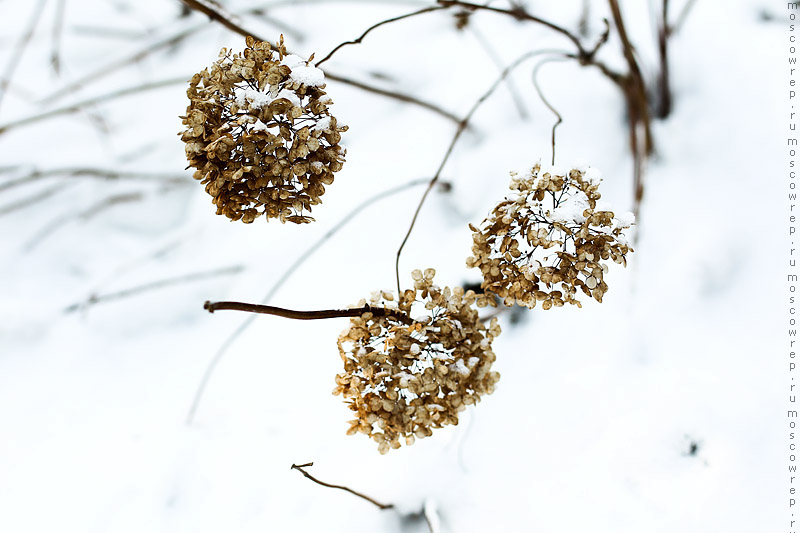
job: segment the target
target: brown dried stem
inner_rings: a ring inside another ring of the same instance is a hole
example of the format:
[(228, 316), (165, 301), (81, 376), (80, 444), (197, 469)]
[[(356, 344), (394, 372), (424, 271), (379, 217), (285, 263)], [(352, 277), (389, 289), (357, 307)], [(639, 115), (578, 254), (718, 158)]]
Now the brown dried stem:
[(313, 462), (309, 462), (301, 465), (292, 464), (291, 469), (297, 470), (302, 473), (303, 476), (322, 486), (335, 489), (343, 490), (363, 499), (371, 503), (382, 510), (391, 509), (395, 506), (392, 504), (382, 504), (372, 498), (345, 486), (332, 484), (324, 482), (316, 478), (307, 472), (305, 468), (313, 466)]
[(555, 166), (555, 155), (556, 143), (555, 138), (557, 128), (563, 121), (562, 117), (555, 107), (551, 105), (544, 95), (539, 84), (537, 75), (539, 70), (544, 64), (555, 61), (569, 59), (563, 56), (559, 57), (549, 58), (539, 62), (533, 70), (532, 79), (534, 86), (541, 100), (550, 111), (555, 114), (557, 119), (552, 128), (551, 137), (552, 155), (551, 164)]
[(267, 305), (228, 301), (214, 302), (206, 301), (203, 307), (211, 313), (221, 310), (232, 310), (271, 315), (298, 320), (312, 320), (351, 317), (359, 317), (365, 313), (370, 313), (374, 316), (390, 316), (405, 323), (411, 323), (411, 319), (404, 313), (398, 310), (366, 305), (359, 308), (336, 309), (309, 311), (298, 311)]

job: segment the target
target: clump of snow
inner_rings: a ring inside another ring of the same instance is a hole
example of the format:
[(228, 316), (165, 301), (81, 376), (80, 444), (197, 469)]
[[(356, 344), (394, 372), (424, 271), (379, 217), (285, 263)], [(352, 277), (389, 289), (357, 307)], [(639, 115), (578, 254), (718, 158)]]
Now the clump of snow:
[(318, 87), (325, 84), (323, 71), (313, 66), (309, 66), (305, 60), (298, 56), (290, 54), (284, 57), (281, 64), (287, 66), (291, 69), (290, 80), (301, 83), (307, 86)]
[(586, 220), (583, 212), (590, 207), (587, 196), (582, 191), (578, 191), (568, 198), (560, 205), (552, 210), (551, 215), (553, 221), (568, 224), (583, 224)]

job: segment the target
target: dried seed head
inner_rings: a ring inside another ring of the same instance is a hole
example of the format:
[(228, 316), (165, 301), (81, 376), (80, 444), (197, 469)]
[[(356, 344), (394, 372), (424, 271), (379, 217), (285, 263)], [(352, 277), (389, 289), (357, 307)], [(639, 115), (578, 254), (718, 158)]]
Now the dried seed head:
[[(394, 309), (398, 312), (384, 317), (368, 313), (353, 319), (338, 340), (339, 351), (344, 363), (344, 372), (336, 376), (335, 394), (341, 394), (356, 417), (350, 424), (348, 434), (360, 432), (372, 437), (378, 444), (381, 453), (400, 447), (401, 439), (409, 446), (416, 438), (431, 436), (432, 429), (458, 423), (458, 413), (481, 399), (481, 395), (492, 393), (500, 375), (490, 369), (496, 357), (491, 348), (492, 340), (501, 333), (495, 318), (486, 327), (477, 316), (475, 293), (458, 287), (441, 289), (433, 283), (434, 270), (414, 271), (415, 289), (405, 291), (397, 303), (385, 291), (376, 291), (369, 300), (372, 306)], [(422, 313), (412, 320), (412, 313)]]
[(632, 213), (617, 215), (599, 199), (599, 173), (593, 168), (563, 171), (553, 168), (543, 169), (538, 162), (528, 175), (512, 174), (510, 186), (512, 193), (497, 205), (479, 227), (469, 225), (473, 232), (472, 256), (467, 258), (467, 267), (480, 269), (484, 278), (481, 288), (504, 299), (505, 305), (517, 304), (531, 308), (539, 301), (544, 309), (562, 306), (566, 303), (582, 306), (575, 297), (578, 290), (600, 302), (608, 287), (603, 280), (607, 259), (626, 265), (626, 254), (633, 252), (624, 233), (635, 221)]
[(274, 51), (269, 44), (248, 37), (245, 50), (234, 55), (224, 48), (215, 63), (192, 77), (187, 93), (191, 103), (182, 119), (185, 129), (180, 135), (185, 144), (189, 166), (196, 169), (194, 176), (212, 197), (218, 213), (249, 224), (258, 217), (277, 218), (283, 222), (307, 223), (313, 220), (308, 214), (333, 180), (334, 173), (342, 168), (346, 151), (338, 144), (347, 126), (338, 124), (327, 108), (333, 103), (323, 90), (325, 86), (323, 72), (299, 57), (287, 54), (282, 37)]

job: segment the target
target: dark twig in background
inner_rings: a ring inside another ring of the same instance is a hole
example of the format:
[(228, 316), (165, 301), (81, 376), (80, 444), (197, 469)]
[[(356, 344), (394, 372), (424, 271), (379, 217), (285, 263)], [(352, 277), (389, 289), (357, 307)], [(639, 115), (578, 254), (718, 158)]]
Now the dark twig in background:
[(540, 87), (537, 75), (540, 68), (545, 64), (556, 61), (562, 61), (570, 59), (564, 56), (559, 57), (548, 58), (541, 61), (533, 68), (532, 77), (533, 84), (540, 98), (547, 108), (556, 115), (557, 120), (552, 127), (551, 138), (552, 153), (551, 164), (555, 166), (556, 134), (556, 129), (563, 121), (562, 117), (555, 107), (551, 105), (549, 101), (545, 97)]
[(382, 504), (372, 498), (345, 486), (332, 484), (324, 482), (316, 478), (307, 472), (305, 468), (313, 466), (313, 462), (309, 462), (301, 465), (292, 464), (291, 469), (297, 470), (302, 473), (305, 477), (318, 484), (325, 487), (343, 490), (363, 499), (368, 501), (382, 510), (390, 509), (395, 506), (392, 504)]

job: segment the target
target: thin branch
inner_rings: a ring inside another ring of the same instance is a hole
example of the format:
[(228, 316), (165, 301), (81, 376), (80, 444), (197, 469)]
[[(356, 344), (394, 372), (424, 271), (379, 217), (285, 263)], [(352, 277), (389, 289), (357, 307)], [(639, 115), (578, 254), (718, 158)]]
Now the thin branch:
[(323, 59), (316, 63), (316, 67), (320, 67), (321, 64), (327, 61), (340, 49), (348, 45), (360, 44), (366, 36), (368, 34), (373, 30), (381, 26), (418, 15), (446, 9), (450, 6), (435, 6), (433, 7), (429, 7), (410, 13), (384, 20), (373, 25), (363, 32), (359, 37), (354, 40), (342, 42), (338, 45), (326, 56)]
[(104, 303), (129, 297), (175, 285), (187, 283), (222, 276), (232, 275), (240, 273), (243, 269), (241, 265), (236, 265), (215, 270), (192, 273), (176, 277), (168, 278), (152, 282), (113, 293), (98, 295), (93, 294), (88, 297), (86, 301), (74, 304), (64, 309), (65, 314), (80, 310), (99, 303)]
[(164, 182), (174, 184), (187, 182), (191, 181), (185, 174), (173, 173), (150, 173), (85, 167), (86, 168), (62, 168), (43, 170), (35, 170), (24, 176), (0, 183), (0, 193), (16, 187), (37, 182), (44, 179), (57, 176), (72, 177), (83, 177), (94, 178), (111, 181), (123, 180)]
[(292, 464), (291, 469), (297, 470), (302, 473), (305, 477), (322, 486), (335, 489), (343, 490), (363, 499), (373, 504), (382, 510), (390, 509), (395, 506), (392, 504), (382, 504), (372, 498), (345, 486), (332, 484), (324, 482), (316, 478), (307, 472), (305, 468), (313, 466), (313, 462), (309, 462), (301, 465)]
[(203, 308), (211, 313), (222, 310), (233, 310), (260, 314), (264, 314), (299, 320), (314, 320), (334, 318), (359, 317), (366, 313), (370, 313), (374, 316), (381, 317), (391, 317), (406, 323), (412, 322), (406, 313), (393, 309), (365, 305), (359, 308), (336, 309), (309, 311), (298, 311), (266, 305), (227, 301), (215, 302), (206, 301)]
[(499, 8), (455, 0), (437, 0), (437, 4), (449, 7), (454, 6), (458, 6), (472, 11), (479, 10), (483, 10), (512, 16), (516, 19), (534, 22), (545, 26), (567, 37), (578, 48), (580, 55), (588, 55), (581, 43), (579, 38), (567, 29), (541, 18), (529, 14), (520, 6), (510, 9)]
[(59, 116), (79, 112), (85, 107), (105, 102), (134, 94), (163, 88), (171, 85), (184, 84), (192, 76), (180, 76), (182, 77), (156, 81), (122, 89), (109, 93), (91, 98), (63, 107), (48, 111), (21, 119), (16, 120), (0, 126), (0, 134), (6, 133), (7, 131)]
[(42, 12), (47, 0), (39, 0), (33, 11), (27, 27), (20, 39), (17, 43), (12, 53), (8, 64), (3, 75), (0, 79), (0, 105), (2, 102), (3, 98), (7, 92), (17, 66), (24, 52), (32, 37), (39, 20)]
[[(262, 304), (267, 304), (292, 275), (296, 273), (303, 264), (328, 240), (371, 204), (379, 200), (410, 188), (427, 183), (428, 179), (417, 179), (404, 184), (381, 192), (363, 201), (354, 208), (321, 237), (307, 248), (283, 273), (273, 285), (261, 301)], [(256, 318), (256, 314), (250, 314), (224, 342), (220, 347), (205, 369), (203, 376), (196, 390), (186, 418), (186, 424), (190, 425), (193, 421), (203, 395), (217, 366), (232, 344), (253, 322)]]
[(556, 144), (555, 140), (556, 128), (561, 124), (563, 120), (560, 114), (549, 102), (544, 95), (539, 84), (537, 75), (539, 70), (544, 64), (555, 61), (562, 61), (570, 58), (562, 56), (560, 57), (548, 58), (538, 63), (534, 69), (532, 75), (532, 80), (535, 88), (540, 98), (549, 110), (556, 115), (557, 119), (552, 128), (551, 138), (552, 150), (552, 155), (551, 164), (555, 166), (555, 154)]
[(415, 211), (409, 227), (396, 254), (395, 269), (397, 288), (398, 294), (401, 294), (400, 284), (399, 263), (402, 252), (412, 232), (420, 212), (430, 192), (439, 179), (441, 173), (449, 159), (457, 142), (468, 125), (473, 115), (477, 110), (489, 97), (503, 81), (506, 77), (512, 71), (523, 62), (533, 56), (544, 53), (560, 53), (566, 56), (566, 53), (561, 51), (545, 50), (540, 50), (527, 53), (520, 57), (507, 67), (487, 91), (474, 103), (472, 107), (462, 120), (459, 122), (458, 127), (438, 168), (425, 191)]

